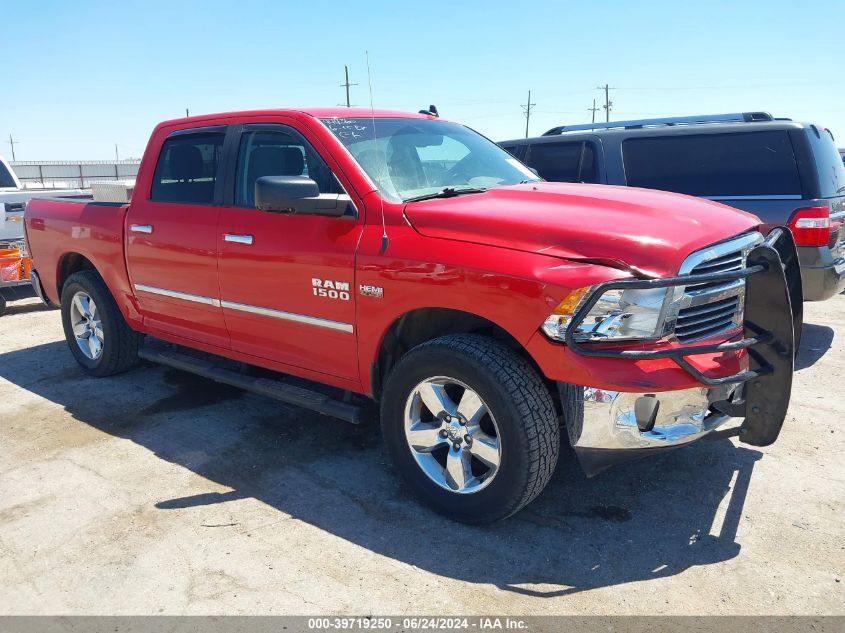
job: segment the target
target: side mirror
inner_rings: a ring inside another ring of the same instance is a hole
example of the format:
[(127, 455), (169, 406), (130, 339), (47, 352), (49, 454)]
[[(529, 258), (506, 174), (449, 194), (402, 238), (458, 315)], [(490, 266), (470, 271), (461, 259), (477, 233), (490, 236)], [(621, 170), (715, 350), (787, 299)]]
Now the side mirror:
[(305, 176), (264, 176), (257, 179), (255, 185), (255, 202), (258, 209), (266, 212), (286, 214), (307, 215), (320, 215), (334, 217), (340, 217), (344, 215), (351, 201), (348, 195), (330, 194), (320, 194), (317, 182)]

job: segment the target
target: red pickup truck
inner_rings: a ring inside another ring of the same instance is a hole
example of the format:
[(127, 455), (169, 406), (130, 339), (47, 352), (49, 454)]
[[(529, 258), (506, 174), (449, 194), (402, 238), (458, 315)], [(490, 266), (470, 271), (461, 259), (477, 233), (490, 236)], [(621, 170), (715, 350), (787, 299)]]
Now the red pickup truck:
[(689, 443), (735, 417), (744, 419), (736, 430), (740, 440), (760, 447), (776, 440), (788, 407), (801, 305), (800, 273), (790, 232), (776, 229), (764, 240), (756, 217), (716, 203), (670, 193), (597, 185), (546, 183), (495, 144), (466, 127), (432, 115), (341, 108), (255, 111), (193, 117), (162, 123), (153, 131), (129, 205), (79, 199), (31, 200), (25, 211), (25, 225), (37, 291), (47, 303), (59, 304), (69, 348), (84, 370), (97, 377), (128, 370), (143, 357), (356, 423), (367, 417), (371, 400), (379, 401), (382, 435), (398, 471), (421, 498), (442, 513), (465, 522), (491, 522), (516, 512), (543, 491), (556, 465), (562, 428), (589, 475), (617, 462)]

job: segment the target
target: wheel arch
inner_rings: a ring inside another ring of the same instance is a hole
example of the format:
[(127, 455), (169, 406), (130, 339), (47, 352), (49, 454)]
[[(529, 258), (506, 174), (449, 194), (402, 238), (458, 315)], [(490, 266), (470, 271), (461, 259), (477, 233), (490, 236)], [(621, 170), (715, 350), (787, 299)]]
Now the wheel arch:
[(56, 277), (56, 285), (57, 295), (60, 299), (63, 286), (68, 279), (73, 273), (89, 270), (96, 272), (102, 279), (102, 275), (97, 270), (92, 261), (82, 254), (77, 252), (67, 252), (60, 257), (57, 264)]
[(424, 307), (408, 311), (395, 318), (383, 333), (370, 366), (371, 393), (375, 400), (379, 400), (385, 380), (391, 370), (402, 357), (413, 348), (427, 341), (451, 334), (482, 334), (502, 343), (529, 361), (544, 381), (549, 382), (533, 358), (513, 334), (500, 325), (483, 316), (457, 309), (438, 307)]

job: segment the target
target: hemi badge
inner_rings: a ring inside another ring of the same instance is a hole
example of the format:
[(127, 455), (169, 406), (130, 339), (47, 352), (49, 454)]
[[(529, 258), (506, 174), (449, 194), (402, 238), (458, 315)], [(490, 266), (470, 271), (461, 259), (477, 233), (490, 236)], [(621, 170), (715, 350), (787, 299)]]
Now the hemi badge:
[(359, 284), (359, 291), (362, 296), (368, 296), (376, 298), (383, 298), (384, 291), (382, 287), (364, 284)]

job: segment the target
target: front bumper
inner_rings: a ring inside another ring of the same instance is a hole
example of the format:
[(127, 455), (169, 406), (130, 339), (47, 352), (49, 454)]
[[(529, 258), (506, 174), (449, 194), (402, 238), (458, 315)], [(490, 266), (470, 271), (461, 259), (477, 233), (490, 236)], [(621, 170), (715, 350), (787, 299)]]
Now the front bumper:
[[(800, 271), (794, 240), (787, 229), (774, 229), (765, 240), (748, 254), (745, 269), (728, 273), (696, 274), (667, 279), (615, 281), (600, 285), (573, 316), (565, 341), (573, 352), (586, 356), (636, 360), (669, 358), (702, 384), (700, 388), (650, 394), (618, 392), (560, 384), (559, 389), (570, 440), (587, 474), (594, 474), (615, 463), (650, 454), (657, 450), (686, 444), (716, 429), (730, 417), (745, 418), (738, 432), (740, 441), (757, 446), (767, 446), (777, 439), (785, 417), (790, 398), (795, 351), (802, 320), (802, 291)], [(578, 342), (572, 334), (602, 293), (611, 288), (654, 288), (733, 280), (746, 278), (744, 333), (742, 340), (716, 344), (695, 345), (656, 350), (631, 349)], [(747, 349), (749, 368), (728, 376), (705, 375), (687, 359), (692, 356), (717, 352), (730, 353)]]
[(674, 391), (647, 393), (620, 392), (588, 387), (578, 387), (560, 383), (559, 387), (562, 401), (568, 403), (565, 413), (570, 441), (585, 472), (592, 476), (613, 465), (690, 443), (717, 429), (729, 420), (730, 416), (713, 408), (715, 403), (739, 401), (743, 388), (735, 384), (708, 389), (703, 387)]

